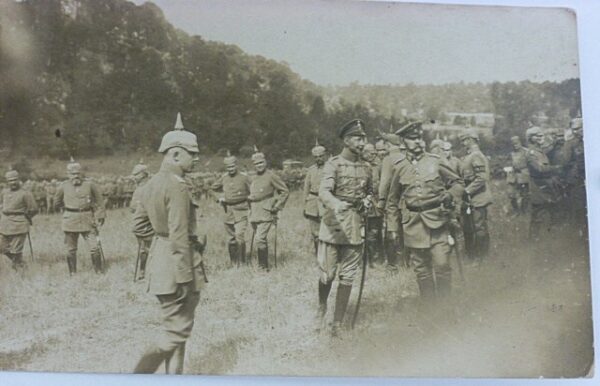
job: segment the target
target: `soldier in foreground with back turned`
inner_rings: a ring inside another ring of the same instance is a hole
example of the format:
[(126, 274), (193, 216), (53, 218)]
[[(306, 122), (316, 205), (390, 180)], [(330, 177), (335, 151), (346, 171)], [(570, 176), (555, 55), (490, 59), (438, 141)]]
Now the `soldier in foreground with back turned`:
[(223, 159), (227, 172), (212, 184), (211, 190), (223, 192), (223, 196), (219, 197), (217, 201), (223, 208), (225, 212), (225, 226), (228, 238), (227, 242), (230, 259), (232, 265), (236, 265), (240, 263), (246, 263), (246, 234), (249, 210), (248, 197), (250, 193), (250, 180), (246, 174), (239, 172), (236, 157), (229, 155)]
[[(133, 232), (136, 237), (138, 245), (138, 255), (136, 259), (139, 259), (139, 275), (133, 280), (140, 280), (144, 279), (147, 260), (154, 232), (151, 226), (139, 227), (134, 226)], [(141, 162), (133, 168), (132, 177), (136, 183), (136, 187), (132, 195), (130, 209), (131, 213), (135, 213), (138, 205), (139, 205), (142, 193), (141, 192), (143, 188), (149, 180), (148, 167)]]
[(527, 162), (530, 178), (530, 192), (531, 214), (529, 233), (529, 238), (533, 240), (538, 240), (540, 235), (540, 227), (543, 221), (544, 214), (550, 218), (551, 224), (555, 219), (556, 205), (560, 198), (560, 190), (558, 184), (558, 178), (563, 168), (559, 165), (550, 165), (550, 161), (544, 152), (542, 147), (544, 142), (544, 135), (541, 128), (534, 126), (526, 130), (526, 137), (529, 143), (527, 155)]
[(473, 261), (477, 260), (481, 261), (489, 255), (490, 239), (488, 224), (488, 215), (487, 206), (492, 203), (492, 195), (490, 189), (490, 172), (488, 160), (484, 155), (479, 148), (479, 136), (472, 128), (460, 133), (459, 138), (468, 153), (463, 160), (462, 165), (463, 177), (465, 185), (464, 195), (463, 220), (463, 228), (465, 240), (465, 250), (468, 258)]
[(192, 171), (193, 165), (198, 159), (199, 150), (196, 137), (193, 133), (184, 131), (179, 114), (175, 130), (164, 135), (158, 151), (164, 155), (163, 161), (160, 169), (143, 188), (134, 218), (135, 226), (145, 228), (149, 223), (155, 232), (147, 267), (148, 292), (157, 296), (162, 312), (162, 332), (154, 344), (148, 348), (134, 369), (134, 373), (154, 373), (164, 361), (168, 372), (182, 373), (185, 354), (185, 344), (191, 333), (194, 323), (194, 314), (199, 301), (203, 273), (202, 269), (201, 252), (204, 246), (199, 243), (196, 234), (196, 214), (184, 175)]
[(404, 233), (404, 242), (413, 263), (422, 300), (426, 303), (437, 297), (443, 298), (449, 295), (451, 288), (451, 270), (449, 262), (451, 247), (449, 243), (449, 223), (455, 203), (462, 196), (464, 187), (461, 177), (449, 168), (447, 162), (438, 156), (425, 152), (421, 122), (410, 122), (396, 131), (407, 148), (406, 157), (397, 163), (391, 182), (390, 194), (388, 198), (393, 205), (399, 205), (402, 215), (402, 225)]
[(338, 137), (344, 142), (344, 148), (340, 154), (329, 159), (325, 164), (319, 191), (319, 197), (324, 204), (325, 210), (321, 223), (319, 235), (318, 262), (320, 273), (318, 292), (319, 296), (319, 321), (322, 325), (327, 309), (327, 302), (335, 276), (339, 277), (334, 314), (332, 335), (338, 335), (342, 325), (353, 283), (359, 269), (363, 241), (361, 233), (362, 221), (360, 210), (372, 189), (371, 166), (360, 158), (366, 142), (366, 135), (363, 122), (356, 118), (338, 129)]
[(23, 268), (25, 264), (22, 257), (24, 244), (26, 238), (29, 232), (33, 217), (37, 214), (38, 210), (33, 195), (28, 191), (22, 190), (18, 172), (14, 170), (10, 170), (4, 175), (7, 181), (8, 187), (2, 190), (0, 202), (2, 205), (2, 215), (0, 218), (0, 253), (5, 254), (12, 262), (13, 269)]
[(320, 224), (324, 208), (318, 198), (319, 188), (321, 181), (323, 169), (326, 158), (326, 147), (320, 146), (317, 141), (315, 148), (314, 146), (311, 152), (316, 163), (308, 168), (305, 178), (303, 191), (304, 205), (304, 217), (308, 220), (311, 234), (314, 246), (315, 254), (318, 252), (318, 241)]
[(268, 234), (271, 227), (277, 219), (278, 212), (284, 207), (289, 195), (289, 191), (286, 185), (280, 177), (272, 171), (267, 169), (266, 157), (263, 153), (257, 151), (252, 155), (252, 159), (257, 175), (252, 181), (250, 187), (250, 193), (248, 200), (250, 203), (250, 214), (249, 219), (252, 225), (256, 241), (259, 267), (269, 272), (268, 253)]
[(80, 164), (72, 160), (67, 166), (68, 180), (64, 181), (57, 189), (54, 201), (55, 209), (63, 208), (62, 223), (62, 229), (65, 234), (65, 243), (67, 250), (67, 261), (70, 275), (76, 273), (78, 239), (80, 234), (88, 246), (95, 273), (99, 273), (103, 270), (101, 253), (95, 239), (95, 232), (104, 224), (105, 214), (102, 195), (94, 183), (82, 177)]

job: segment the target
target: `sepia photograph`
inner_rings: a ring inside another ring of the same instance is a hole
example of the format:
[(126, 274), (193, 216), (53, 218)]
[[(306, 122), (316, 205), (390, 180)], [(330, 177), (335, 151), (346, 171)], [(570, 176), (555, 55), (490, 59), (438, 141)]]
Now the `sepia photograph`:
[(506, 379), (588, 379), (594, 378), (593, 290), (588, 213), (593, 209), (586, 177), (585, 148), (592, 151), (580, 61), (578, 13), (567, 6), (469, 5), (382, 1), (254, 0), (0, 0), (0, 373), (151, 374), (221, 376)]

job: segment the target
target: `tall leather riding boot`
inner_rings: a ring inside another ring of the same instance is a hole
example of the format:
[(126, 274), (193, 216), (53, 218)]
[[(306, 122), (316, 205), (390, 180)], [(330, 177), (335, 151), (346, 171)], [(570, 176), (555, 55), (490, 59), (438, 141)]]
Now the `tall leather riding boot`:
[(434, 284), (433, 277), (429, 277), (431, 278), (423, 279), (419, 279), (417, 280), (420, 292), (420, 296), (421, 300), (427, 302), (433, 300), (435, 296), (435, 289)]
[(178, 345), (174, 351), (169, 359), (165, 361), (165, 369), (167, 374), (179, 374), (177, 375), (183, 374), (183, 370), (184, 364), (186, 343), (185, 342)]
[(450, 274), (445, 274), (447, 275), (438, 275), (436, 278), (436, 296), (441, 299), (446, 298), (450, 295), (451, 291), (451, 278)]
[(337, 291), (335, 308), (334, 313), (334, 317), (332, 329), (331, 333), (334, 337), (339, 335), (340, 331), (342, 328), (342, 324), (346, 311), (352, 287), (351, 285), (339, 284)]
[(242, 242), (238, 244), (239, 246), (239, 257), (242, 264), (246, 264), (250, 262), (248, 261), (246, 261), (246, 246), (245, 242)]
[(161, 364), (172, 356), (173, 352), (165, 352), (155, 347), (153, 347), (145, 352), (134, 369), (134, 374), (151, 374), (155, 373), (158, 368)]
[(326, 284), (322, 283), (319, 279), (318, 293), (319, 299), (319, 313), (323, 316), (325, 315), (327, 308), (327, 302), (332, 286), (332, 282), (330, 282)]
[(239, 260), (238, 252), (238, 248), (237, 243), (233, 243), (228, 245), (228, 248), (230, 259), (231, 264), (234, 266), (238, 264), (238, 258)]
[(268, 271), (269, 271), (268, 256), (268, 249), (266, 248), (258, 248), (257, 252), (258, 258), (259, 267)]
[(70, 275), (72, 275), (76, 273), (76, 256), (72, 255), (68, 255), (67, 258), (67, 262), (69, 270)]
[(389, 266), (396, 267), (398, 262), (397, 259), (398, 256), (397, 251), (397, 240), (396, 240), (392, 237), (391, 232), (388, 232), (385, 242), (385, 248), (386, 252), (387, 262)]
[(143, 279), (145, 278), (145, 270), (148, 256), (148, 252), (146, 251), (142, 251), (140, 254), (140, 270), (138, 279), (142, 280)]

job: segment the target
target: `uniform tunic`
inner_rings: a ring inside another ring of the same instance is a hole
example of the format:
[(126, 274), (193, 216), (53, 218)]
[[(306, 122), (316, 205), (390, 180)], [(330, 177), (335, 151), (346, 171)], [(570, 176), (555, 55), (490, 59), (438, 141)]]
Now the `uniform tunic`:
[[(320, 227), (317, 258), (320, 271), (320, 281), (325, 284), (330, 282), (334, 279), (337, 271), (341, 285), (352, 285), (360, 264), (362, 241), (361, 231), (362, 223), (361, 215), (358, 210), (362, 200), (373, 192), (371, 165), (362, 160), (352, 161), (338, 155), (327, 161), (324, 167), (319, 192), (319, 197), (325, 207)], [(342, 202), (351, 203), (351, 208), (336, 214), (335, 209)]]
[(489, 185), (490, 181), (490, 174), (489, 163), (487, 159), (479, 149), (477, 147), (468, 150), (468, 154), (463, 161), (463, 176), (465, 184), (465, 193), (471, 196), (471, 204), (476, 208), (485, 207), (492, 203), (492, 196)]
[(57, 189), (54, 201), (55, 207), (59, 208), (64, 207), (62, 219), (62, 230), (65, 232), (90, 232), (94, 230), (94, 216), (98, 219), (104, 219), (105, 215), (103, 201), (101, 193), (94, 183), (84, 179), (79, 186), (75, 186), (70, 180), (66, 180)]
[[(186, 183), (179, 170), (169, 165), (163, 165), (158, 173), (153, 176), (141, 192), (141, 199), (134, 216), (134, 221), (137, 227), (145, 228), (149, 222), (155, 231), (155, 237), (151, 247), (146, 273), (148, 284), (148, 292), (157, 295), (160, 302), (163, 316), (163, 335), (159, 337), (158, 346), (165, 351), (173, 350), (189, 338), (194, 322), (195, 309), (199, 301), (199, 291), (202, 285), (201, 255), (193, 253), (190, 242), (190, 237), (195, 235), (196, 221), (195, 208), (192, 204), (192, 198)], [(193, 292), (180, 302), (176, 301), (176, 292), (178, 284), (186, 284), (191, 286)]]
[(388, 198), (392, 178), (395, 172), (395, 165), (400, 161), (405, 158), (405, 153), (396, 148), (391, 150), (389, 154), (384, 158), (381, 164), (381, 168), (379, 184), (377, 185), (379, 206), (380, 208), (384, 207), (386, 227), (388, 232), (398, 232), (400, 229), (400, 214), (397, 205), (390, 205)]
[(247, 175), (238, 172), (233, 176), (231, 176), (227, 173), (223, 174), (219, 179), (212, 184), (212, 190), (223, 192), (223, 197), (228, 210), (225, 216), (225, 223), (233, 225), (234, 224), (242, 221), (247, 223), (248, 212), (249, 208), (248, 201), (248, 197), (250, 194), (250, 180)]
[(289, 191), (286, 185), (280, 177), (270, 170), (266, 170), (264, 173), (256, 176), (251, 183), (250, 188), (250, 194), (248, 198), (250, 202), (250, 222), (254, 223), (267, 222), (272, 222), (274, 218), (273, 212), (283, 209), (289, 195)]
[(35, 200), (30, 192), (22, 189), (14, 190), (14, 191), (9, 188), (4, 188), (1, 194), (2, 212), (0, 219), (0, 253), (6, 253), (16, 255), (13, 260), (15, 264), (21, 264), (20, 256), (22, 253), (26, 236), (29, 231), (31, 218), (37, 214), (38, 210)]

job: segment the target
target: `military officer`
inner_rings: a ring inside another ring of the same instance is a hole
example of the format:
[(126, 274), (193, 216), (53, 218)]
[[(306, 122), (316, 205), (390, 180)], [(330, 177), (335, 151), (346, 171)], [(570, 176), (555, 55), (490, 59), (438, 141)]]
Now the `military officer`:
[(527, 163), (530, 179), (530, 193), (531, 215), (529, 233), (530, 238), (536, 240), (539, 238), (540, 228), (545, 212), (552, 219), (556, 210), (556, 204), (560, 199), (560, 191), (558, 185), (558, 176), (562, 170), (562, 166), (558, 165), (550, 165), (550, 162), (543, 149), (544, 139), (544, 135), (540, 127), (533, 126), (526, 130), (526, 137), (528, 141)]
[(462, 165), (463, 177), (465, 185), (464, 196), (465, 205), (463, 207), (463, 230), (465, 237), (465, 249), (467, 257), (473, 260), (477, 259), (481, 261), (487, 257), (489, 253), (490, 238), (488, 224), (488, 212), (487, 208), (492, 202), (492, 195), (490, 189), (490, 173), (489, 162), (479, 148), (479, 137), (477, 133), (474, 129), (467, 129), (460, 134), (459, 138), (462, 144), (466, 149), (467, 154), (463, 160)]
[(100, 251), (95, 239), (95, 234), (104, 223), (105, 213), (102, 196), (100, 191), (92, 181), (83, 178), (80, 164), (72, 160), (67, 166), (68, 179), (59, 185), (55, 194), (54, 203), (56, 208), (63, 208), (62, 229), (65, 234), (65, 243), (67, 250), (67, 261), (70, 274), (76, 273), (76, 267), (78, 239), (80, 234), (89, 247), (93, 267), (96, 273), (100, 273), (103, 269)]
[(523, 214), (527, 211), (529, 190), (529, 171), (527, 165), (527, 149), (521, 145), (521, 139), (517, 136), (511, 137), (511, 142), (513, 149), (511, 152), (511, 165), (507, 174), (507, 181), (509, 188), (509, 197), (513, 210), (518, 214)]
[(284, 207), (289, 195), (289, 191), (286, 185), (280, 177), (272, 171), (267, 169), (266, 159), (264, 154), (257, 151), (252, 155), (252, 159), (257, 175), (252, 181), (250, 187), (250, 194), (247, 199), (250, 203), (250, 213), (249, 220), (252, 225), (257, 247), (258, 262), (260, 267), (268, 271), (269, 270), (268, 257), (268, 233), (274, 221), (277, 221), (277, 214)]
[(390, 202), (400, 208), (404, 235), (404, 242), (414, 266), (421, 297), (425, 304), (437, 296), (444, 297), (450, 293), (451, 285), (451, 270), (449, 262), (450, 247), (449, 238), (449, 223), (456, 198), (462, 196), (464, 187), (461, 177), (451, 170), (446, 161), (438, 156), (424, 152), (425, 144), (422, 138), (422, 122), (409, 122), (396, 131), (407, 148), (406, 157), (396, 161), (395, 171), (391, 181), (391, 187), (389, 197)]
[(377, 157), (379, 160), (379, 162), (382, 162), (385, 157), (389, 154), (388, 147), (386, 141), (383, 139), (379, 139), (375, 144), (375, 149), (377, 153)]
[(148, 292), (155, 295), (160, 303), (163, 318), (162, 325), (163, 330), (154, 343), (143, 355), (134, 369), (134, 373), (154, 373), (164, 361), (168, 364), (168, 372), (182, 374), (185, 352), (185, 344), (191, 333), (194, 322), (194, 316), (199, 300), (203, 274), (202, 270), (201, 253), (203, 247), (196, 237), (196, 213), (184, 175), (191, 172), (199, 152), (196, 135), (183, 129), (179, 114), (175, 129), (164, 135), (158, 151), (164, 155), (160, 170), (147, 182), (141, 192), (134, 219), (136, 227), (145, 228), (149, 223), (155, 233), (147, 265), (147, 274)]
[[(150, 247), (154, 233), (153, 229), (148, 223), (146, 227), (139, 227), (134, 225), (133, 232), (137, 239), (139, 255), (139, 273), (137, 279), (142, 280), (145, 276), (146, 265)], [(135, 182), (136, 187), (132, 194), (130, 208), (131, 213), (135, 213), (136, 209), (140, 202), (143, 188), (149, 180), (149, 175), (147, 167), (141, 160), (139, 164), (135, 165), (132, 171), (132, 177)]]
[(14, 170), (10, 170), (4, 175), (7, 181), (8, 187), (2, 190), (1, 196), (2, 214), (0, 218), (0, 253), (4, 254), (11, 260), (14, 269), (21, 268), (25, 265), (22, 257), (25, 238), (29, 232), (33, 217), (39, 212), (33, 196), (31, 192), (22, 190), (18, 172)]
[(238, 169), (237, 158), (229, 154), (224, 159), (224, 164), (227, 172), (223, 175), (211, 185), (212, 190), (223, 192), (222, 196), (218, 197), (217, 202), (222, 206), (225, 211), (225, 226), (228, 237), (228, 248), (230, 259), (232, 265), (238, 265), (241, 263), (246, 263), (246, 233), (248, 221), (249, 206), (248, 199), (250, 192), (250, 179), (245, 173), (241, 173)]
[(405, 157), (405, 151), (401, 148), (401, 144), (398, 136), (391, 134), (387, 134), (381, 133), (388, 144), (389, 154), (381, 161), (381, 171), (379, 181), (377, 199), (378, 197), (377, 208), (384, 213), (385, 243), (384, 244), (389, 269), (393, 272), (397, 270), (398, 260), (401, 260), (406, 267), (409, 261), (403, 252), (403, 233), (400, 224), (400, 213), (397, 206), (391, 205), (387, 199), (390, 188), (390, 183), (394, 170), (394, 166), (397, 162)]
[(311, 150), (315, 163), (308, 168), (305, 178), (303, 191), (304, 205), (304, 216), (308, 221), (316, 255), (318, 248), (318, 240), (320, 224), (324, 208), (318, 198), (320, 182), (321, 182), (323, 168), (326, 158), (326, 148), (317, 143)]
[(333, 321), (332, 335), (337, 336), (342, 325), (353, 283), (361, 261), (362, 239), (361, 235), (362, 219), (361, 206), (369, 203), (372, 186), (371, 166), (360, 158), (366, 142), (363, 120), (354, 119), (341, 127), (338, 131), (338, 137), (343, 141), (344, 147), (340, 154), (329, 159), (325, 164), (319, 191), (319, 197), (325, 208), (319, 232), (318, 262), (320, 273), (318, 292), (319, 296), (319, 317), (322, 324), (326, 313), (328, 297), (336, 274), (339, 279)]
[(570, 211), (574, 219), (578, 224), (582, 226), (582, 233), (587, 236), (586, 205), (585, 174), (583, 134), (583, 122), (581, 116), (571, 119), (569, 127), (572, 132), (573, 136), (570, 140), (566, 142), (563, 151), (564, 172), (566, 188), (566, 196), (570, 203)]
[[(374, 267), (374, 262), (379, 262), (382, 256), (383, 252), (380, 247), (382, 243), (383, 212), (376, 207), (377, 201), (376, 193), (372, 194), (372, 204), (368, 211), (367, 220), (368, 222), (367, 227), (366, 240), (368, 252), (369, 263), (370, 267)], [(371, 168), (372, 186), (378, 186), (381, 172), (381, 164), (378, 160), (374, 145), (368, 143), (364, 145), (362, 157), (364, 161), (368, 163)]]

